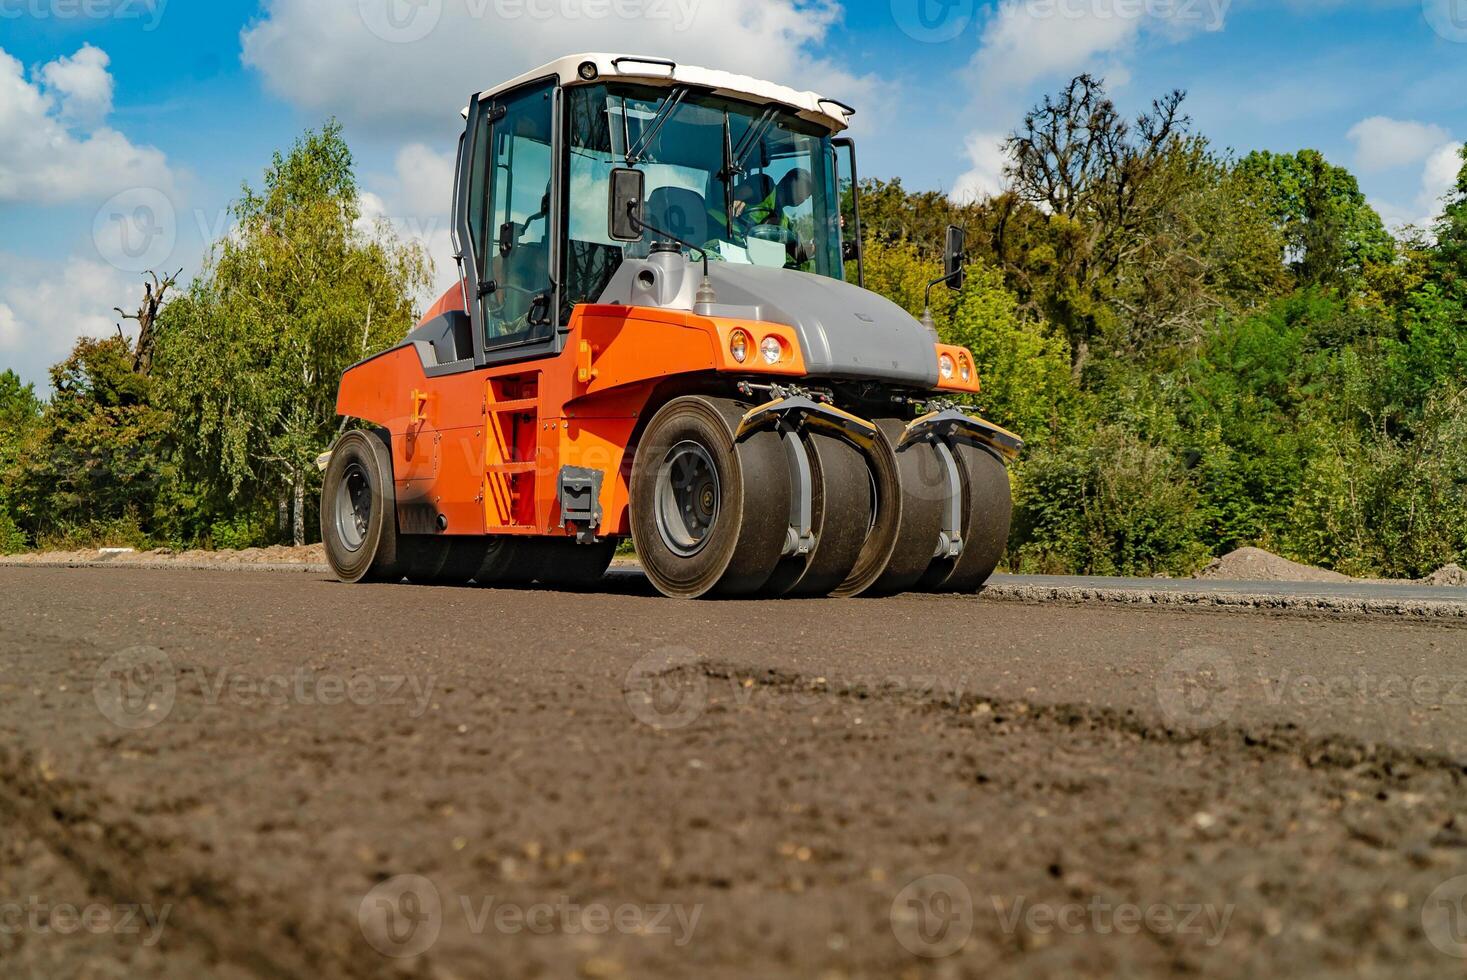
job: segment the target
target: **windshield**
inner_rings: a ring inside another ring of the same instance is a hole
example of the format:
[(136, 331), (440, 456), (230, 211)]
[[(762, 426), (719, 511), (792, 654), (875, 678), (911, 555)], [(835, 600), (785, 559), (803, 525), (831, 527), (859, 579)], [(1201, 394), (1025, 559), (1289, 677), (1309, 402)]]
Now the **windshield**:
[(780, 107), (760, 107), (677, 88), (596, 85), (567, 90), (568, 204), (567, 306), (596, 299), (624, 257), (643, 256), (660, 236), (649, 230), (641, 242), (624, 245), (609, 238), (607, 210), (611, 169), (633, 165), (646, 175), (647, 198), (642, 215), (648, 225), (707, 250), (710, 260), (799, 270), (843, 279), (834, 156), (828, 131)]

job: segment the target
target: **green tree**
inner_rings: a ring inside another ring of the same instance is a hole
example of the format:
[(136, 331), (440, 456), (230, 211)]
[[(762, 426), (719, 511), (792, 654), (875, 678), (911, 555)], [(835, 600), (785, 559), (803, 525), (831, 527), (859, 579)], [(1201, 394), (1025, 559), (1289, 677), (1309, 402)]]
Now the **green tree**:
[(415, 296), (428, 282), (427, 262), (420, 248), (399, 242), (384, 224), (368, 235), (357, 228), (361, 212), (351, 153), (334, 120), (319, 132), (309, 131), (285, 155), (277, 152), (258, 192), (247, 185), (233, 211), (238, 231), (218, 244), (202, 273), (162, 317), (154, 365), (164, 401), (188, 436), (184, 443), (186, 464), (207, 490), (209, 506), (221, 516), (270, 509), (288, 501), (292, 514), (292, 537), (297, 545), (306, 542), (309, 503), (319, 477), (313, 460), (329, 446), (337, 430), (335, 399), (340, 376), (348, 366), (399, 341), (413, 322)]
[(176, 515), (175, 474), (171, 461), (172, 419), (152, 404), (151, 381), (132, 370), (133, 349), (121, 336), (102, 340), (81, 339), (67, 359), (51, 369), (52, 397), (22, 445), (15, 467), (12, 504), (17, 522), (38, 540), (49, 535), (106, 533), (122, 525), (128, 544), (141, 543), (152, 531), (166, 528)]
[(1306, 149), (1290, 155), (1255, 150), (1238, 163), (1239, 172), (1259, 182), (1265, 188), (1268, 209), (1284, 237), (1287, 259), (1301, 286), (1350, 287), (1372, 266), (1393, 263), (1396, 245), (1375, 210), (1368, 204), (1355, 177), (1343, 168), (1330, 164), (1318, 150)]
[(1447, 196), (1443, 212), (1435, 228), (1436, 243), (1433, 266), (1438, 279), (1450, 288), (1460, 293), (1467, 292), (1467, 143), (1459, 150), (1463, 163), (1454, 186)]
[(0, 553), (7, 554), (22, 550), (26, 544), (25, 534), (16, 523), (11, 512), (11, 497), (22, 447), (40, 420), (42, 405), (35, 395), (33, 385), (23, 383), (13, 370), (0, 371)]
[(1067, 430), (1077, 408), (1079, 393), (1071, 379), (1069, 354), (1064, 339), (1045, 329), (1043, 324), (1022, 315), (1016, 297), (1007, 289), (1001, 272), (987, 265), (972, 266), (947, 325), (940, 331), (944, 341), (971, 349), (982, 390), (977, 400), (988, 418), (1020, 434), (1032, 448), (1054, 443)]

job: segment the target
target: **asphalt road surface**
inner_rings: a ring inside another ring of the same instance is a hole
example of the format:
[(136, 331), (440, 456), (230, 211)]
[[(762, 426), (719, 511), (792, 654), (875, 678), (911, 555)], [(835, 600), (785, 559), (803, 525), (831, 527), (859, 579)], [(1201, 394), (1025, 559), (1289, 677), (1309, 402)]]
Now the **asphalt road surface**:
[(655, 597), (642, 579), (623, 573), (594, 593), (339, 585), (318, 574), (0, 567), (0, 975), (24, 977), (688, 977), (1461, 976), (1467, 973), (1467, 627), (1459, 620), (1003, 602), (911, 596), (885, 600), (679, 603)]

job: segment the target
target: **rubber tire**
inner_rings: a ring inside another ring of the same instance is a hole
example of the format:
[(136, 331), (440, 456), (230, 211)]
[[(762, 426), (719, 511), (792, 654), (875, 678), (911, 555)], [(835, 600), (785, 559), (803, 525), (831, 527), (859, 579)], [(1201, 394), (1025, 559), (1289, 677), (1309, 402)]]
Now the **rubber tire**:
[[(744, 410), (736, 401), (703, 396), (683, 396), (666, 403), (654, 416), (636, 448), (630, 487), (630, 516), (634, 541), (648, 578), (667, 597), (691, 599), (710, 595), (731, 596), (753, 595), (769, 581), (779, 562), (788, 532), (790, 483), (788, 463), (777, 432), (759, 431), (736, 445), (733, 438)], [(720, 483), (719, 515), (704, 546), (693, 556), (680, 556), (666, 546), (656, 524), (656, 484), (662, 464), (670, 448), (684, 441), (695, 441), (707, 451)]]
[(957, 463), (962, 482), (963, 503), (962, 552), (957, 559), (934, 562), (920, 584), (924, 590), (934, 592), (972, 594), (978, 592), (991, 576), (1007, 548), (1012, 512), (1011, 486), (1007, 469), (999, 457), (990, 449), (964, 440), (949, 443)]
[(799, 597), (826, 596), (848, 579), (859, 560), (871, 526), (873, 504), (870, 487), (869, 469), (864, 454), (853, 445), (839, 438), (815, 431), (801, 434), (810, 460), (812, 480), (812, 526), (815, 536), (815, 547), (808, 556), (784, 558), (764, 590), (767, 595)]
[[(328, 561), (334, 573), (344, 583), (399, 581), (402, 577), (396, 515), (396, 505), (390, 449), (386, 432), (353, 430), (343, 435), (334, 447), (323, 481), (320, 512), (321, 533)], [(335, 526), (335, 498), (347, 468), (354, 463), (359, 464), (367, 477), (372, 495), (371, 514), (362, 545), (355, 553), (346, 548)]]
[(450, 559), (452, 539), (425, 535), (402, 535), (399, 540), (399, 553), (404, 577), (414, 584), (428, 585), (437, 584)]
[(530, 539), (507, 535), (490, 535), (486, 542), (485, 553), (479, 567), (472, 575), (475, 584), (486, 587), (524, 585), (530, 584), (535, 577), (526, 546)]
[(570, 538), (531, 538), (522, 542), (527, 570), (533, 579), (550, 588), (569, 590), (590, 588), (602, 580), (615, 554), (618, 542), (614, 538), (583, 545)]
[(453, 536), (439, 539), (445, 543), (447, 552), (441, 568), (429, 578), (423, 578), (425, 582), (441, 585), (465, 585), (472, 579), (484, 562), (490, 542), (486, 536)]
[(831, 593), (836, 597), (893, 595), (915, 587), (932, 563), (942, 526), (943, 510), (949, 494), (941, 460), (933, 446), (925, 441), (910, 444), (899, 452), (895, 449), (906, 429), (906, 423), (896, 419), (875, 420), (879, 431), (873, 455), (868, 457), (877, 493), (877, 517), (859, 560), (849, 579)]

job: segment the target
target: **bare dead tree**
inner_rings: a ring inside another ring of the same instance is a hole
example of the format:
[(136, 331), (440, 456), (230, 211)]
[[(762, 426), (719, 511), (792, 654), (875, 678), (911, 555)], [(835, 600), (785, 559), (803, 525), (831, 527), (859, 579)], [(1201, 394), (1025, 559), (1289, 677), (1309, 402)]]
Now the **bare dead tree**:
[[(139, 326), (139, 333), (134, 350), (133, 371), (146, 377), (151, 370), (158, 315), (165, 301), (165, 296), (168, 290), (175, 287), (183, 269), (171, 275), (161, 279), (156, 272), (148, 272), (153, 282), (145, 284), (145, 295), (136, 313), (130, 314), (119, 308), (113, 308), (122, 319), (136, 321)], [(119, 336), (123, 336), (122, 325), (118, 323)]]
[(1178, 89), (1155, 101), (1134, 123), (1123, 118), (1105, 92), (1104, 81), (1086, 73), (1074, 77), (1057, 95), (1047, 97), (1024, 117), (1022, 126), (1007, 139), (1005, 177), (1013, 193), (1002, 202), (994, 249), (1011, 273), (1026, 263), (1009, 260), (1011, 250), (1006, 239), (1018, 210), (1026, 205), (1037, 210), (1050, 230), (1053, 272), (1064, 288), (1058, 290), (1060, 308), (1048, 311), (1067, 332), (1072, 346), (1072, 368), (1078, 378), (1097, 327), (1086, 300), (1077, 307), (1070, 304), (1070, 296), (1093, 297), (1115, 282), (1134, 242), (1153, 225), (1157, 203), (1152, 184), (1179, 140), (1184, 139), (1190, 120), (1180, 111), (1186, 95)]

